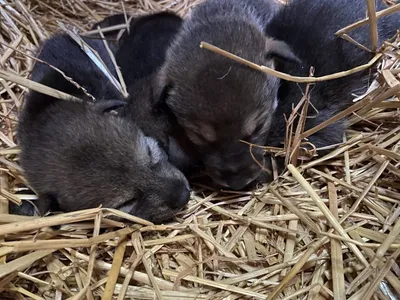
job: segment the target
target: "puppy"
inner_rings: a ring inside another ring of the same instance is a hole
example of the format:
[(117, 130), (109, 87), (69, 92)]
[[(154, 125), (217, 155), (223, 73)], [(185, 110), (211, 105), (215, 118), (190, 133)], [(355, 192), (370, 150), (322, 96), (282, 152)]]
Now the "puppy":
[[(99, 206), (115, 208), (157, 223), (169, 219), (189, 201), (189, 188), (187, 180), (181, 172), (169, 163), (167, 156), (154, 139), (146, 136), (133, 121), (107, 113), (123, 104), (119, 98), (104, 98), (112, 95), (106, 83), (106, 78), (99, 75), (100, 70), (86, 57), (81, 57), (82, 52), (77, 45), (66, 36), (56, 36), (56, 44), (52, 38), (46, 42), (39, 56), (44, 61), (46, 57), (58, 68), (78, 82), (84, 82), (84, 87), (100, 100), (91, 105), (79, 90), (56, 71), (50, 69), (34, 70), (32, 76), (40, 75), (40, 83), (44, 84), (75, 96), (82, 96), (86, 101), (82, 103), (58, 100), (33, 91), (28, 94), (24, 108), (21, 114), (18, 135), (21, 151), (20, 161), (28, 181), (39, 196), (38, 207), (41, 213), (58, 209), (65, 211), (71, 211)], [(63, 54), (68, 54), (69, 63), (65, 63)]]
[(131, 22), (129, 31), (126, 31), (119, 41), (119, 48), (115, 56), (128, 89), (129, 95), (128, 104), (118, 111), (121, 117), (134, 119), (145, 135), (155, 138), (167, 153), (172, 164), (176, 166), (186, 174), (193, 170), (192, 166), (198, 164), (196, 153), (179, 125), (164, 103), (159, 102), (154, 96), (155, 77), (165, 60), (167, 49), (181, 28), (183, 22), (182, 18), (171, 12), (161, 12), (136, 18)]
[[(306, 0), (292, 0), (289, 4), (280, 10), (272, 19), (266, 28), (266, 34), (275, 39), (285, 42), (295, 53), (302, 63), (290, 64), (281, 61), (277, 66), (278, 70), (296, 76), (308, 76), (311, 65), (315, 70), (315, 76), (321, 76), (349, 69), (367, 63), (374, 55), (334, 35), (336, 31), (365, 17), (367, 9), (365, 0), (356, 0), (352, 1), (340, 0), (331, 1), (327, 0), (312, 1)], [(317, 83), (312, 87), (310, 100), (312, 105), (309, 109), (305, 129), (310, 129), (327, 120), (352, 104), (353, 94), (363, 94), (372, 78), (370, 69), (343, 78)], [(265, 144), (269, 146), (279, 146), (284, 142), (286, 125), (283, 115), (289, 116), (304, 94), (305, 86), (283, 80), (278, 93), (278, 106), (272, 122), (273, 128), (269, 133)], [(318, 147), (323, 147), (341, 142), (346, 126), (346, 121), (342, 120), (328, 127), (309, 137), (308, 141)], [(400, 14), (397, 13), (378, 19), (378, 25), (379, 45), (396, 34), (396, 32), (400, 27)], [(369, 26), (364, 26), (351, 32), (350, 36), (360, 43), (368, 47), (370, 46)], [(381, 0), (376, 0), (377, 12), (385, 7)]]
[[(205, 41), (256, 63), (274, 68), (275, 56), (290, 60), (297, 60), (286, 44), (269, 39), (263, 33), (265, 20), (275, 13), (275, 2), (270, 1), (216, 0), (207, 0), (193, 9), (192, 13), (184, 23), (178, 35), (167, 52), (166, 61), (160, 72), (158, 98), (165, 96), (165, 101), (199, 154), (207, 174), (216, 182), (222, 186), (234, 189), (241, 189), (254, 180), (262, 171), (250, 153), (248, 146), (240, 140), (261, 145), (267, 137), (274, 111), (277, 105), (277, 96), (279, 81), (276, 77), (270, 76), (199, 47), (201, 41)], [(253, 154), (256, 160), (263, 164), (263, 152), (259, 149), (254, 149)], [(261, 5), (265, 6), (263, 19), (257, 9)]]

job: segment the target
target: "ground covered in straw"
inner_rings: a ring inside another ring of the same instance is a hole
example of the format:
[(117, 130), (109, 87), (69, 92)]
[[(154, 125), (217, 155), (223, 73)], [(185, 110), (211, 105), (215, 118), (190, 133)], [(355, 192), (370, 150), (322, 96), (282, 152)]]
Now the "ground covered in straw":
[[(18, 116), (23, 100), (24, 89), (18, 83), (26, 86), (31, 52), (40, 41), (59, 29), (56, 21), (84, 32), (95, 22), (110, 14), (126, 11), (134, 14), (171, 8), (183, 16), (196, 1), (160, 1), (142, 0), (122, 2), (73, 0), (58, 1), (48, 0), (19, 1), (0, 0), (0, 271), (0, 299), (7, 299), (191, 299), (312, 299), (389, 299), (390, 295), (400, 295), (400, 235), (400, 120), (399, 43), (395, 39), (386, 44), (378, 78), (368, 96), (362, 98), (349, 110), (352, 126), (343, 145), (326, 157), (290, 166), (288, 172), (271, 184), (249, 193), (232, 193), (197, 187), (188, 206), (178, 217), (177, 221), (159, 227), (114, 211), (100, 208), (43, 218), (24, 217), (7, 214), (9, 203), (36, 200), (35, 195), (28, 189), (19, 166), (15, 132)], [(127, 222), (113, 221), (108, 217), (117, 214)]]

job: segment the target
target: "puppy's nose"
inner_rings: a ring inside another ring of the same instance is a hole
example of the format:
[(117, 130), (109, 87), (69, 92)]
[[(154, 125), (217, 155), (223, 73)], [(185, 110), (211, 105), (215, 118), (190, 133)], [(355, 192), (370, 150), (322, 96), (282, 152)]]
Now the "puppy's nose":
[(188, 203), (190, 196), (190, 190), (185, 187), (179, 192), (178, 191), (180, 190), (177, 190), (175, 195), (171, 198), (170, 207), (172, 209), (179, 209), (181, 208)]

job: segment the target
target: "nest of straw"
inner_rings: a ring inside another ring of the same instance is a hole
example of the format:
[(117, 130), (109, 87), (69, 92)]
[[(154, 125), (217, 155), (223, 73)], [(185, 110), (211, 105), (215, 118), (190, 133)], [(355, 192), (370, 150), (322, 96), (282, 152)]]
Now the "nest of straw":
[[(57, 20), (84, 32), (95, 22), (110, 14), (124, 12), (133, 14), (170, 9), (184, 15), (197, 1), (173, 0), (102, 1), (0, 0), (0, 291), (1, 299), (261, 299), (393, 299), (400, 294), (400, 218), (400, 100), (400, 63), (399, 38), (386, 42), (379, 63), (379, 75), (369, 92), (344, 113), (350, 115), (351, 127), (348, 131), (348, 139), (328, 156), (294, 165), (298, 159), (291, 159), (288, 171), (271, 184), (250, 192), (234, 192), (215, 191), (202, 187), (196, 188), (187, 209), (179, 215), (178, 221), (158, 226), (114, 210), (99, 208), (41, 218), (9, 215), (9, 202), (35, 201), (36, 197), (30, 190), (19, 166), (15, 131), (25, 89), (30, 83), (26, 80), (29, 70), (29, 56), (41, 40), (58, 30)], [(291, 146), (295, 144), (292, 140), (285, 148), (296, 158), (302, 154)], [(304, 132), (293, 128), (294, 141), (304, 138)], [(125, 222), (109, 219), (116, 214)], [(354, 26), (341, 31), (344, 35)], [(368, 22), (377, 22), (372, 17)], [(399, 3), (391, 9), (398, 9)]]

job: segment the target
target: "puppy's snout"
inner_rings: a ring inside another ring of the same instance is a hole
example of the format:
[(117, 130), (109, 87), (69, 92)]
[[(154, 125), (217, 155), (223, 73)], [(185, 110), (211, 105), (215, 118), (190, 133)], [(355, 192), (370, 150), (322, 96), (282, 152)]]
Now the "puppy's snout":
[(175, 185), (173, 189), (172, 190), (172, 194), (170, 198), (169, 205), (170, 208), (174, 210), (179, 209), (180, 209), (188, 203), (190, 196), (190, 190), (185, 186), (179, 185)]

